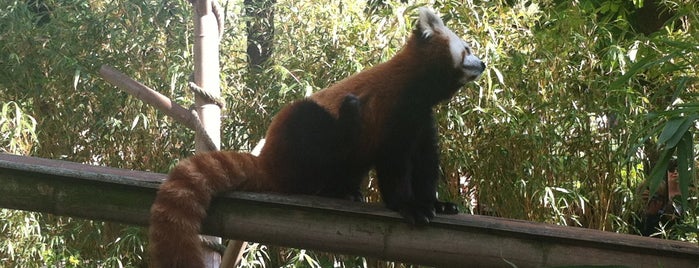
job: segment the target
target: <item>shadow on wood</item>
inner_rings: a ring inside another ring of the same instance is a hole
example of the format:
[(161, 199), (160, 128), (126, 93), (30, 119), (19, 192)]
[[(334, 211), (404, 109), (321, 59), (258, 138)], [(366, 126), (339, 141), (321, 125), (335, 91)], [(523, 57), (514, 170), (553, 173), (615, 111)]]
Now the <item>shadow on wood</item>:
[[(582, 265), (622, 265), (632, 267), (697, 267), (699, 263), (699, 247), (689, 243), (605, 232), (581, 228), (567, 227), (475, 215), (438, 216), (428, 227), (418, 228), (404, 224), (399, 216), (377, 204), (356, 203), (315, 197), (236, 192), (224, 194), (213, 201), (204, 229), (207, 234), (284, 246), (311, 249), (442, 267), (509, 267), (511, 262), (518, 267), (540, 267)], [(53, 214), (147, 226), (148, 212), (158, 186), (165, 176), (161, 174), (93, 166), (54, 160), (0, 154), (0, 207), (45, 212)]]

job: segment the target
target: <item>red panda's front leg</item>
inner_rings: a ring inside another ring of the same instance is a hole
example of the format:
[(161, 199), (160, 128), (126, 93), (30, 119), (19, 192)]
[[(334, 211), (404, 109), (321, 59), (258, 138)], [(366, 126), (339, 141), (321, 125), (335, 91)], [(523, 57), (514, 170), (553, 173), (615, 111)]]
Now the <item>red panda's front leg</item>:
[(437, 186), (439, 175), (439, 153), (438, 134), (433, 114), (431, 114), (429, 120), (425, 122), (425, 128), (417, 140), (418, 145), (412, 156), (412, 184), (413, 194), (418, 203), (433, 203), (436, 214), (458, 214), (458, 209), (457, 205), (453, 203), (440, 201), (436, 199)]
[[(431, 111), (425, 110), (418, 112), (413, 109), (412, 113), (395, 114), (391, 122), (387, 127), (385, 136), (378, 151), (375, 169), (380, 190), (384, 202), (387, 207), (400, 213), (408, 223), (419, 225), (427, 224), (435, 215), (436, 188), (438, 167), (438, 155)], [(424, 152), (428, 155), (421, 156)]]
[(409, 171), (412, 167), (407, 158), (400, 161), (393, 159), (395, 161), (379, 161), (376, 167), (377, 179), (383, 201), (387, 208), (398, 212), (408, 223), (416, 225), (426, 225), (435, 216), (434, 203), (427, 204), (427, 202), (415, 200), (412, 194), (411, 175)]
[(411, 156), (411, 163), (412, 169), (411, 180), (413, 195), (417, 203), (429, 204), (433, 207), (437, 200), (436, 195), (439, 172), (439, 151), (436, 127), (433, 115), (429, 114), (429, 119), (425, 119), (420, 133), (416, 140), (416, 147)]

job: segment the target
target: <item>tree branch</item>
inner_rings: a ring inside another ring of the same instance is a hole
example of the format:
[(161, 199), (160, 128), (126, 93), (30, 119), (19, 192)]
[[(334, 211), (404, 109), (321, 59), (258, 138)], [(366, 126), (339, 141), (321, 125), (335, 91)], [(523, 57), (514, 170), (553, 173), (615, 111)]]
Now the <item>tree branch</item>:
[(187, 109), (174, 102), (167, 97), (144, 85), (134, 80), (110, 66), (102, 65), (99, 72), (104, 79), (113, 85), (125, 91), (135, 97), (153, 106), (167, 115), (171, 117), (176, 121), (183, 124), (192, 130), (196, 130), (198, 122), (196, 117)]

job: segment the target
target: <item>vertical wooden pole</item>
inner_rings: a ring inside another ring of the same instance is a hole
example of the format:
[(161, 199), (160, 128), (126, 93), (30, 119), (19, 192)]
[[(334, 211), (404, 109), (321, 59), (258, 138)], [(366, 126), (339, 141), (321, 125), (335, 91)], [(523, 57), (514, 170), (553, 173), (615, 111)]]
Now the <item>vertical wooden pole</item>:
[[(219, 75), (220, 71), (219, 60), (219, 31), (216, 17), (212, 10), (212, 0), (199, 0), (193, 2), (195, 12), (194, 13), (195, 36), (194, 49), (194, 82), (201, 88), (213, 95), (220, 96), (220, 88)], [(203, 128), (216, 146), (220, 149), (220, 124), (221, 108), (207, 99), (199, 97), (197, 93), (195, 100), (196, 111), (201, 121)], [(221, 262), (221, 256), (217, 253), (209, 249), (205, 249), (205, 267), (212, 268), (218, 268)], [(195, 147), (197, 153), (209, 151), (206, 145), (205, 138), (201, 133), (197, 132), (195, 139)], [(221, 238), (217, 237), (204, 236), (203, 238), (214, 242), (221, 243)]]
[[(220, 96), (220, 88), (219, 75), (220, 71), (219, 62), (219, 47), (218, 26), (216, 18), (212, 11), (212, 0), (200, 0), (195, 3), (195, 19), (194, 66), (194, 80), (197, 85), (213, 95)], [(199, 116), (203, 126), (211, 139), (217, 147), (220, 147), (220, 124), (221, 108), (212, 102), (197, 95), (195, 98), (196, 111)], [(197, 152), (204, 152), (209, 150), (206, 146), (203, 135), (197, 133), (195, 146)]]

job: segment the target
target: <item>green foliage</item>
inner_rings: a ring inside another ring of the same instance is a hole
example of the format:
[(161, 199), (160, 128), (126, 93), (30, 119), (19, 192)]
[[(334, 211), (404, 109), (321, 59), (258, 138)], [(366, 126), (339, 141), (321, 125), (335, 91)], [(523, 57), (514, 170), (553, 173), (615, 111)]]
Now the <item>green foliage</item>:
[(73, 267), (132, 267), (143, 261), (144, 250), (144, 244), (142, 228), (130, 227), (99, 222), (72, 219), (65, 217), (57, 217), (41, 213), (17, 211), (2, 209), (0, 215), (2, 224), (0, 248), (0, 260), (8, 267), (41, 267), (50, 266)]
[[(691, 196), (688, 185), (694, 181), (695, 122), (697, 118), (698, 8), (695, 1), (597, 1), (444, 1), (427, 3), (444, 16), (447, 25), (470, 42), (475, 52), (489, 65), (480, 81), (466, 86), (452, 101), (438, 107), (444, 183), (439, 195), (462, 204), (464, 209), (475, 213), (621, 232), (633, 229), (628, 223), (641, 204), (637, 187), (649, 177), (651, 186), (658, 183), (667, 159), (675, 154), (680, 160), (683, 195)], [(192, 8), (186, 0), (162, 1), (43, 0), (49, 11), (36, 11), (21, 0), (0, 1), (0, 52), (0, 117), (0, 151), (124, 168), (165, 172), (178, 160), (191, 154), (193, 134), (150, 107), (105, 83), (97, 74), (98, 67), (106, 63), (186, 106), (194, 102), (185, 85), (192, 68)], [(260, 71), (247, 68), (245, 21), (251, 18), (242, 16), (242, 1), (226, 1), (227, 28), (221, 46), (222, 89), (226, 104), (222, 141), (224, 148), (250, 150), (263, 135), (271, 117), (284, 105), (393, 56), (408, 37), (419, 2), (385, 1), (385, 5), (367, 8), (364, 1), (277, 1), (275, 6), (274, 53), (268, 66)], [(22, 267), (57, 266), (143, 266), (144, 229), (111, 224), (3, 210), (0, 261)], [(360, 267), (401, 267), (377, 261), (292, 249), (280, 249), (257, 244), (247, 253), (247, 266)], [(657, 2), (668, 17), (663, 26), (643, 34), (638, 28), (639, 12)], [(668, 237), (697, 243), (696, 231), (699, 221), (694, 203), (679, 233)], [(370, 180), (367, 194), (369, 201), (379, 201), (375, 185)]]
[[(664, 73), (668, 72), (673, 74), (667, 84), (662, 86), (673, 95), (667, 97), (672, 101), (665, 110), (648, 113), (648, 129), (643, 134), (648, 134), (640, 139), (644, 142), (657, 136), (656, 144), (660, 152), (658, 161), (651, 171), (649, 177), (650, 191), (654, 192), (665, 176), (665, 171), (671, 158), (676, 157), (678, 163), (680, 187), (683, 197), (691, 196), (689, 191), (690, 185), (694, 183), (695, 173), (695, 155), (694, 136), (692, 131), (699, 116), (699, 103), (695, 101), (697, 94), (697, 83), (696, 68), (699, 64), (699, 58), (695, 55), (699, 54), (699, 47), (685, 37), (678, 40), (658, 39), (658, 43), (665, 44), (665, 56), (658, 58), (647, 57), (635, 63), (628, 72), (618, 79), (612, 86), (620, 87), (624, 81), (628, 81), (634, 75), (649, 73), (659, 69)], [(687, 198), (683, 198), (683, 206), (688, 208)]]
[[(186, 36), (189, 18), (189, 3), (185, 1), (113, 2), (79, 0), (67, 1), (41, 1), (50, 7), (48, 23), (39, 23), (37, 15), (22, 1), (0, 1), (0, 86), (0, 99), (5, 111), (13, 111), (15, 105), (26, 114), (32, 114), (36, 125), (30, 150), (18, 151), (13, 146), (29, 142), (17, 137), (16, 132), (7, 132), (4, 128), (9, 121), (3, 121), (2, 151), (118, 167), (165, 172), (178, 159), (192, 149), (192, 134), (139, 101), (105, 83), (96, 73), (101, 64), (109, 64), (123, 70), (144, 83), (162, 90), (173, 98), (181, 100), (190, 98), (182, 89), (188, 75), (186, 59), (190, 59)], [(121, 264), (132, 267), (143, 263), (144, 237), (142, 229), (115, 224), (72, 219), (32, 213), (3, 211), (3, 242), (14, 243), (14, 252), (2, 252), (3, 263), (23, 267), (58, 266), (100, 266), (117, 267)], [(25, 125), (35, 123), (22, 119)], [(8, 119), (18, 118), (19, 114)]]
[[(50, 257), (44, 245), (45, 244), (37, 245), (37, 241), (42, 240), (41, 231), (37, 218), (41, 214), (35, 213), (15, 211), (6, 209), (0, 209), (0, 261), (7, 264), (15, 264), (15, 266), (27, 266), (35, 260), (43, 260)], [(16, 102), (8, 102), (4, 103), (0, 103), (1, 107), (0, 112), (0, 152), (4, 153), (21, 154), (27, 154), (32, 151), (33, 145), (37, 142), (35, 133), (36, 127), (36, 122), (32, 116), (25, 114), (22, 108)]]
[[(478, 212), (516, 218), (624, 232), (629, 229), (626, 221), (636, 209), (630, 205), (635, 193), (635, 187), (644, 179), (643, 170), (649, 171), (649, 167), (641, 165), (646, 156), (628, 158), (628, 152), (637, 146), (639, 137), (648, 134), (646, 113), (664, 109), (670, 96), (662, 88), (674, 84), (681, 75), (688, 90), (697, 90), (686, 77), (697, 74), (679, 62), (696, 61), (697, 54), (688, 49), (678, 51), (669, 46), (692, 36), (694, 18), (681, 14), (676, 15), (686, 22), (687, 28), (676, 31), (665, 30), (650, 38), (635, 34), (629, 24), (609, 18), (607, 9), (601, 10), (585, 1), (575, 2), (541, 3), (523, 1), (510, 5), (480, 3), (447, 9), (480, 16), (454, 16), (465, 21), (456, 21), (471, 32), (477, 53), (484, 53), (490, 67), (476, 90), (467, 91), (442, 112), (443, 132), (444, 169), (455, 196), (458, 190), (475, 192), (478, 206), (472, 209)], [(458, 179), (469, 182), (469, 188), (458, 189)]]
[(38, 142), (35, 132), (36, 132), (36, 121), (32, 116), (25, 114), (19, 104), (15, 102), (8, 102), (6, 103), (0, 103), (0, 152), (19, 154), (27, 154), (32, 151), (34, 144)]

